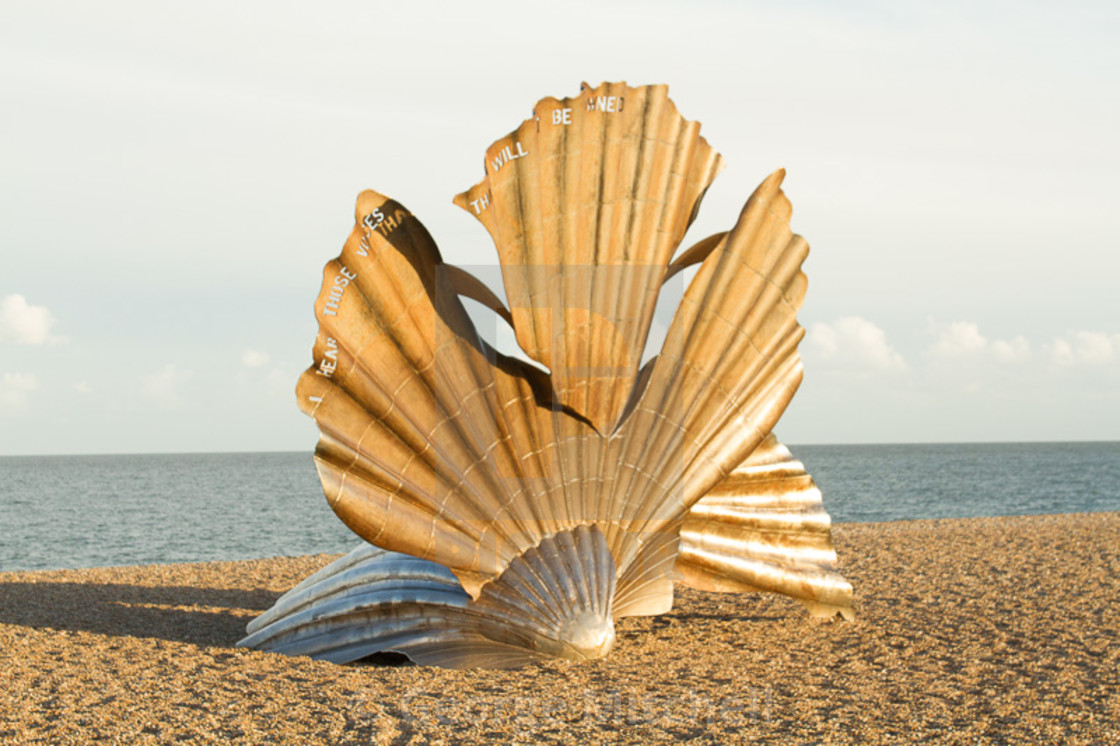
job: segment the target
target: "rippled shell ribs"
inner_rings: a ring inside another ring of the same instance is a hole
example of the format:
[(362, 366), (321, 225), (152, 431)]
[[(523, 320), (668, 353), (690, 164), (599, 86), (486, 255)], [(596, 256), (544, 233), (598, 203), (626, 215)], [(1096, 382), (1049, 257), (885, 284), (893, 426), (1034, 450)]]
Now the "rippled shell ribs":
[[(852, 615), (852, 587), (839, 575), (820, 492), (802, 466), (770, 433), (803, 377), (796, 314), (805, 294), (807, 243), (789, 229), (791, 206), (780, 187), (785, 172), (771, 173), (749, 199), (732, 229), (677, 250), (723, 160), (667, 98), (667, 87), (604, 84), (572, 98), (540, 100), (530, 119), (486, 150), (484, 179), (454, 200), (483, 223), (497, 247), (507, 306), (477, 278), (443, 261), (429, 233), (405, 206), (372, 190), (358, 196), (354, 229), (339, 256), (327, 264), (315, 309), (319, 324), (313, 364), (298, 381), (298, 402), (322, 430), (315, 460), (327, 499), (338, 516), (367, 543), (305, 580), (250, 625), (242, 645), (346, 663), (380, 651), (400, 651), (419, 663), (452, 667), (508, 667), (547, 657), (594, 659), (610, 651), (617, 617), (665, 613), (672, 606), (674, 581), (709, 591), (773, 591), (800, 599), (815, 616)], [(656, 356), (641, 364), (659, 293), (667, 278), (698, 264)], [(481, 302), (512, 326), (518, 345), (535, 364), (501, 354), (480, 338), (460, 298)]]

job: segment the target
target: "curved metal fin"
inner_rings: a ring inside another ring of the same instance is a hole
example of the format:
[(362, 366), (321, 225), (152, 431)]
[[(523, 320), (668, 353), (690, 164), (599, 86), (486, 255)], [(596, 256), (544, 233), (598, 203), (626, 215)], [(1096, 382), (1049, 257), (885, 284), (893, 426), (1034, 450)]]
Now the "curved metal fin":
[(722, 166), (722, 159), (699, 134), (700, 124), (683, 119), (662, 85), (631, 87), (623, 83), (605, 83), (567, 99), (545, 98), (536, 104), (534, 116), (486, 150), (486, 178), (454, 200), (486, 226), (497, 248), (518, 342), (529, 356), (550, 369), (559, 400), (591, 421), (599, 433), (610, 433), (618, 424), (636, 377), (665, 269), (697, 211), (700, 200)]
[(676, 564), (676, 579), (691, 587), (707, 591), (728, 592), (768, 591), (786, 594), (805, 603), (813, 616), (854, 618), (852, 586), (839, 574), (836, 554), (831, 543), (830, 519), (822, 504), (821, 492), (798, 460), (772, 434), (725, 480), (692, 507), (682, 529), (680, 548)]

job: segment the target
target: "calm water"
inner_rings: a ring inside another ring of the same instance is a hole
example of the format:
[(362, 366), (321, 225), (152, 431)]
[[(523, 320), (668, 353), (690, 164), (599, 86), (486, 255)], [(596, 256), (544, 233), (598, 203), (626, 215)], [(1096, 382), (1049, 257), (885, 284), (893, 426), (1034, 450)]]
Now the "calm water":
[[(0, 571), (246, 558), (348, 551), (357, 541), (326, 506), (309, 453), (0, 457)], [(1120, 443), (1039, 444), (806, 446), (792, 448), (821, 485), (826, 507), (837, 522), (1120, 510)]]

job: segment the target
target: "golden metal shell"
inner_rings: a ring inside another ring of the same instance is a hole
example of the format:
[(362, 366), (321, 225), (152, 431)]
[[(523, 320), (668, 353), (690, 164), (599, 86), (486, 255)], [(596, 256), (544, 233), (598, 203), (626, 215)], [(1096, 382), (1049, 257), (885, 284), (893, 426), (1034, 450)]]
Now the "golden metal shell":
[[(790, 593), (825, 610), (850, 608), (850, 587), (836, 574), (826, 527), (791, 496), (806, 493), (805, 476), (769, 434), (802, 379), (797, 345), (804, 332), (795, 319), (807, 286), (800, 268), (809, 248), (789, 227), (790, 204), (781, 190), (782, 170), (769, 176), (749, 199), (734, 227), (672, 258), (722, 161), (668, 100), (666, 87), (605, 84), (571, 99), (542, 99), (531, 118), (487, 151), (486, 178), (455, 200), (482, 220), (497, 244), (509, 308), (468, 272), (445, 264), (428, 232), (404, 205), (370, 190), (358, 196), (354, 228), (339, 257), (327, 264), (315, 310), (320, 326), (312, 365), (296, 386), (300, 407), (317, 420), (322, 434), (315, 459), (328, 501), (343, 521), (369, 543), (449, 568), (469, 598), (464, 609), (490, 620), (478, 634), (494, 643), (580, 657), (605, 653), (609, 646), (584, 645), (586, 626), (536, 627), (538, 638), (519, 636), (518, 605), (503, 595), (530, 557), (570, 544), (611, 561), (565, 562), (561, 551), (549, 582), (572, 592), (539, 592), (533, 597), (554, 599), (542, 615), (563, 618), (555, 599), (591, 599), (570, 589), (610, 588), (610, 616), (663, 613), (671, 607), (674, 570), (687, 582), (711, 589), (765, 589)], [(694, 262), (700, 265), (674, 317), (659, 355), (639, 367), (659, 289), (668, 277)], [(502, 355), (481, 340), (458, 296), (479, 300), (510, 322), (524, 351), (548, 370)], [(356, 634), (350, 621), (329, 628), (341, 639)], [(782, 482), (762, 478), (772, 467), (785, 469)], [(783, 520), (801, 523), (783, 534), (774, 527)], [(468, 666), (470, 654), (445, 659)], [(762, 545), (778, 550), (755, 557)]]
[(614, 431), (632, 391), (665, 269), (696, 213), (701, 198), (722, 166), (721, 158), (699, 134), (699, 123), (685, 121), (667, 95), (667, 86), (628, 87), (624, 84), (606, 84), (571, 99), (543, 99), (534, 107), (534, 116), (486, 150), (486, 178), (454, 200), (482, 221), (494, 240), (503, 268), (503, 279), (518, 343), (530, 357), (548, 367), (559, 402), (586, 417), (600, 434)]

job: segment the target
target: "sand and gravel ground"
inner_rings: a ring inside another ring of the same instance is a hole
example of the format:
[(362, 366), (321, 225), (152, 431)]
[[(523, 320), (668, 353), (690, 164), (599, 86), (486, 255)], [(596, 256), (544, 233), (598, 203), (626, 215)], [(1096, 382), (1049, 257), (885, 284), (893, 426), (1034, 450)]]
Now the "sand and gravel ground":
[(1120, 513), (837, 525), (834, 534), (844, 571), (857, 589), (857, 623), (810, 623), (799, 604), (779, 597), (718, 595), (681, 590), (671, 615), (621, 620), (616, 648), (606, 660), (581, 665), (557, 662), (511, 671), (450, 671), (384, 662), (343, 666), (234, 648), (248, 620), (270, 606), (279, 594), (331, 558), (320, 556), (235, 562), (0, 574), (0, 743), (292, 742), (369, 743), (512, 741), (770, 741), (804, 743), (875, 742), (1120, 743)]

